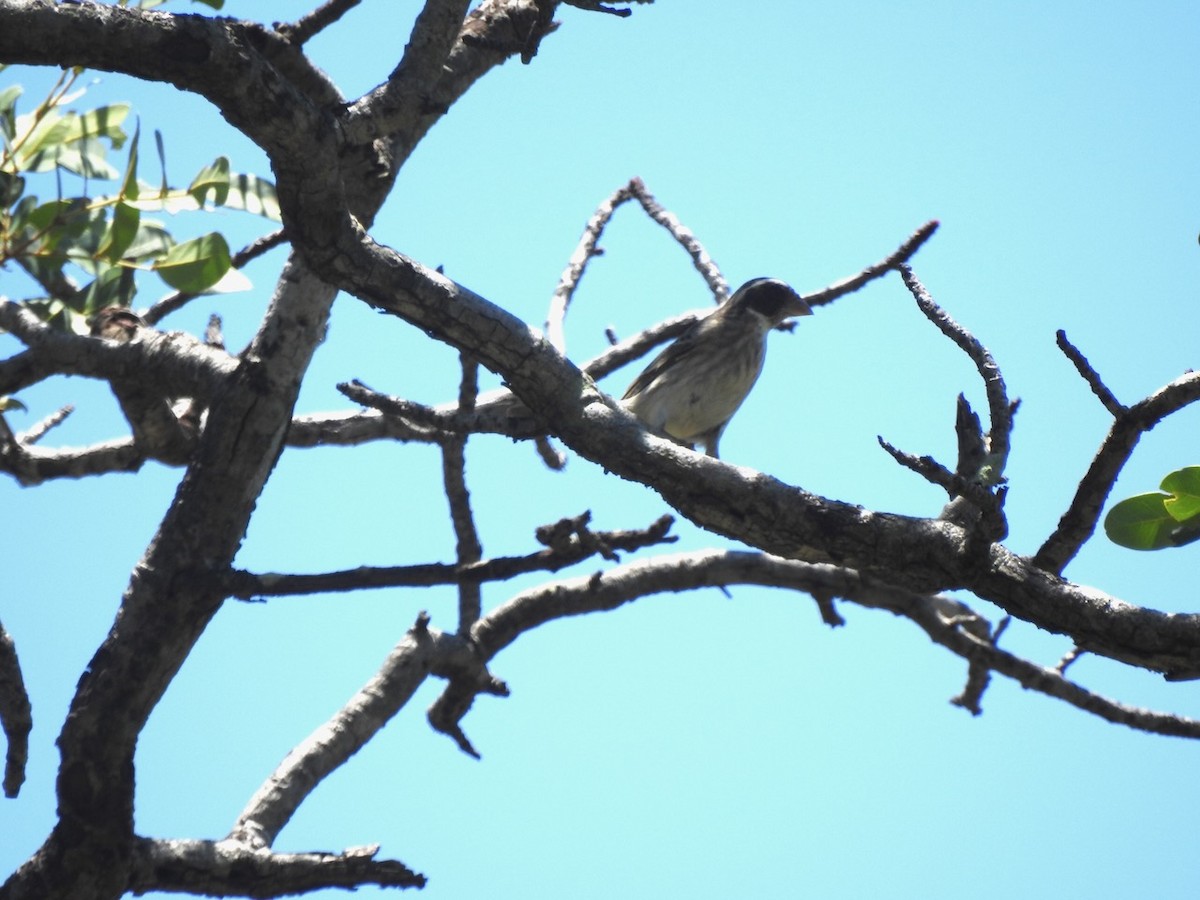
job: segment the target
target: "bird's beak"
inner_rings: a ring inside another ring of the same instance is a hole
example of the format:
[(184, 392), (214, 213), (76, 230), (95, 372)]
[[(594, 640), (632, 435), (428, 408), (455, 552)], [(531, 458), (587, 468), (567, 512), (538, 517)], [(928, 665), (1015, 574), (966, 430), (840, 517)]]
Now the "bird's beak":
[(785, 312), (783, 318), (787, 318), (812, 315), (812, 311), (808, 304), (797, 295), (790, 299), (785, 307)]

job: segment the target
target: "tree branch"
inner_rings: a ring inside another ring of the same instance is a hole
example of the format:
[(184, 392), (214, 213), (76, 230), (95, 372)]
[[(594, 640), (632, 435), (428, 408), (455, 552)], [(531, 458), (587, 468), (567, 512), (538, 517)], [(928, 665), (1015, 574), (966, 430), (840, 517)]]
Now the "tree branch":
[(315, 10), (303, 16), (294, 23), (279, 23), (275, 25), (275, 30), (290, 43), (298, 47), (302, 45), (321, 31), (338, 21), (345, 13), (359, 4), (362, 0), (328, 0)]
[[(599, 554), (634, 551), (655, 545), (675, 542), (676, 538), (668, 534), (674, 518), (666, 514), (644, 529), (590, 532), (586, 527), (586, 515), (561, 521), (569, 525), (568, 540), (557, 540), (546, 549), (532, 554), (483, 560), (465, 565), (436, 563), (393, 567), (360, 567), (350, 570), (309, 575), (267, 573), (258, 575), (234, 569), (224, 582), (226, 595), (244, 600), (263, 597), (345, 592), (353, 590), (425, 586), (502, 581), (537, 571), (555, 572)], [(550, 532), (559, 534), (561, 527), (551, 525)]]
[[(451, 520), (456, 537), (456, 557), (459, 568), (479, 562), (482, 556), (482, 548), (475, 525), (466, 480), (465, 450), (466, 438), (459, 435), (445, 435), (441, 441), (444, 489), (448, 500)], [(479, 583), (472, 581), (458, 581), (459, 605), (459, 634), (466, 634), (481, 614), (482, 597)], [(474, 408), (478, 390), (478, 364), (463, 353), (461, 357), (462, 373), (457, 410), (460, 415), (470, 415)]]
[(424, 888), (427, 879), (395, 860), (375, 860), (379, 846), (356, 848), (339, 853), (266, 853), (235, 841), (161, 840), (138, 838), (134, 845), (130, 890), (138, 894), (154, 891), (164, 891), (215, 896), (241, 896), (263, 898), (286, 896), (327, 888), (355, 889), (368, 885), (404, 888)]
[(870, 282), (885, 275), (911, 259), (925, 242), (932, 236), (939, 226), (938, 220), (931, 220), (920, 227), (893, 252), (876, 264), (867, 267), (855, 275), (838, 282), (814, 293), (803, 295), (804, 301), (811, 307), (826, 305), (841, 297), (858, 290)]
[(567, 310), (590, 259), (603, 253), (598, 246), (600, 237), (617, 208), (631, 199), (636, 199), (650, 218), (666, 229), (691, 257), (694, 266), (705, 280), (718, 303), (729, 295), (729, 287), (716, 264), (690, 229), (685, 228), (675, 215), (663, 208), (649, 191), (641, 179), (635, 177), (599, 205), (588, 222), (578, 244), (561, 276), (550, 305), (545, 326), (546, 334), (552, 345), (562, 353), (566, 353), (564, 327)]
[(408, 701), (434, 668), (447, 666), (449, 662), (442, 657), (471, 655), (472, 651), (463, 639), (428, 628), (428, 618), (424, 613), (391, 652), (376, 675), (327, 722), (316, 730), (287, 756), (250, 800), (233, 827), (229, 838), (254, 848), (269, 847), (302, 803), (321, 781), (366, 744)]
[(756, 553), (712, 550), (635, 562), (591, 576), (546, 584), (519, 594), (481, 619), (471, 634), (485, 659), (490, 659), (526, 631), (559, 618), (610, 610), (653, 593), (688, 590), (700, 587), (751, 584), (787, 588), (813, 594), (830, 593), (866, 607), (884, 609), (915, 622), (934, 641), (970, 662), (1013, 679), (1027, 688), (1047, 694), (1111, 722), (1154, 733), (1200, 739), (1200, 721), (1128, 706), (1097, 695), (1062, 677), (1060, 673), (1019, 658), (997, 647), (985, 621), (961, 602), (945, 596), (917, 594), (845, 568), (804, 563)]
[(3, 788), (6, 797), (15, 798), (25, 778), (25, 769), (28, 758), (28, 738), (32, 728), (32, 718), (31, 707), (13, 640), (0, 623), (0, 725), (3, 729), (7, 743)]
[[(19, 304), (0, 298), (0, 328), (10, 332), (29, 348), (38, 359), (31, 365), (14, 366), (11, 373), (20, 377), (36, 369), (44, 378), (49, 372), (153, 385), (160, 395), (209, 397), (223, 386), (238, 365), (238, 360), (227, 353), (207, 346), (193, 337), (181, 332), (160, 332), (149, 329), (139, 330), (137, 339), (124, 343), (61, 332), (44, 323)], [(26, 384), (0, 383), (0, 393), (13, 393)]]
[(1060, 573), (1094, 532), (1101, 511), (1121, 471), (1131, 456), (1142, 435), (1153, 428), (1166, 417), (1200, 399), (1200, 372), (1189, 372), (1161, 388), (1143, 400), (1125, 409), (1117, 416), (1080, 483), (1070, 505), (1056, 528), (1039, 549), (1033, 560), (1036, 565), (1049, 572)]

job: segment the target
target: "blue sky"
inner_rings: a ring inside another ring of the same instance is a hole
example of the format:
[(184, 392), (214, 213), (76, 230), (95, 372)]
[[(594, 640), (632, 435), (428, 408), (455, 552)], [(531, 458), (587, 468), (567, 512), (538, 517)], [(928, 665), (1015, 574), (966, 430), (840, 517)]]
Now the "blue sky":
[[(1029, 554), (1054, 527), (1110, 421), (1053, 342), (1061, 327), (1130, 404), (1200, 360), (1200, 193), (1196, 39), (1200, 10), (1194, 3), (657, 3), (624, 20), (569, 9), (530, 67), (511, 62), (480, 83), (424, 141), (376, 223), (375, 235), (539, 325), (559, 275), (595, 205), (635, 174), (698, 235), (733, 284), (766, 273), (811, 292), (879, 260), (928, 218), (943, 224), (913, 264), (934, 297), (991, 348), (1020, 407), (1009, 471), (1010, 548)], [(977, 719), (946, 702), (963, 686), (964, 667), (901, 619), (845, 605), (846, 629), (825, 629), (807, 596), (741, 588), (648, 598), (615, 613), (549, 625), (504, 651), (492, 668), (514, 695), (478, 701), (464, 725), (484, 759), (471, 761), (424, 723), (433, 683), (372, 744), (321, 786), (280, 838), (280, 849), (336, 849), (370, 842), (429, 876), (428, 897), (953, 897), (1194, 896), (1197, 745), (1134, 733), (995, 679)], [(138, 748), (138, 829), (157, 836), (220, 837), (280, 758), (359, 688), (423, 608), (451, 628), (452, 591), (393, 591), (227, 605), (154, 714)], [(887, 511), (933, 516), (944, 498), (880, 451), (875, 436), (951, 461), (955, 395), (983, 403), (971, 364), (922, 318), (897, 278), (889, 277), (773, 337), (764, 376), (722, 440), (722, 456), (821, 494)], [(24, 489), (0, 482), (0, 532), (7, 550), (0, 618), (17, 643), (34, 706), (33, 761), (20, 800), (0, 802), (0, 867), (7, 871), (34, 850), (53, 821), (54, 739), (79, 674), (110, 624), (129, 573), (170, 501), (179, 473), (151, 465), (139, 474)], [(451, 559), (453, 547), (434, 450), (375, 444), (355, 450), (289, 450), (264, 494), (237, 563), (252, 570), (301, 571)], [(660, 498), (572, 458), (565, 473), (545, 472), (530, 447), (488, 437), (471, 442), (467, 469), (486, 555), (528, 552), (535, 526), (589, 508), (601, 529), (643, 526), (666, 510)], [(685, 255), (631, 207), (615, 216), (568, 317), (568, 354), (581, 361), (603, 346), (606, 326), (624, 335), (709, 299)], [(300, 400), (301, 412), (346, 407), (334, 384), (357, 376), (378, 389), (433, 403), (454, 397), (458, 364), (451, 352), (343, 297)], [(268, 174), (264, 158), (199, 100), (100, 74), (89, 101), (133, 100), (145, 131), (162, 129), (176, 183), (222, 152), (240, 169)], [(1161, 610), (1195, 611), (1197, 549), (1138, 555), (1096, 538), (1066, 572), (1069, 578)], [(351, 98), (391, 71), (418, 5), (363, 4), (310, 50)], [(30, 422), (70, 400), (80, 409), (51, 439), (73, 444), (124, 433), (107, 388), (72, 378), (22, 393)], [(1200, 689), (1085, 657), (1071, 671), (1083, 684), (1135, 704), (1200, 716)], [(1153, 490), (1167, 471), (1194, 463), (1200, 411), (1190, 409), (1145, 437), (1114, 496)], [(231, 348), (248, 340), (270, 294), (278, 252), (250, 266), (253, 292), (198, 301), (163, 325), (192, 330), (220, 311)], [(1064, 640), (1015, 622), (1003, 644), (1049, 665), (1070, 648)], [(220, 228), (242, 243), (263, 229), (259, 221), (226, 213), (171, 223), (183, 233)], [(225, 13), (268, 21), (295, 16), (299, 3), (228, 1)], [(681, 522), (679, 549), (726, 545)], [(47, 75), (20, 69), (3, 74), (36, 94)], [(486, 588), (489, 607), (537, 579)], [(21, 280), (1, 271), (0, 293), (20, 297)], [(618, 394), (636, 371), (604, 383)]]

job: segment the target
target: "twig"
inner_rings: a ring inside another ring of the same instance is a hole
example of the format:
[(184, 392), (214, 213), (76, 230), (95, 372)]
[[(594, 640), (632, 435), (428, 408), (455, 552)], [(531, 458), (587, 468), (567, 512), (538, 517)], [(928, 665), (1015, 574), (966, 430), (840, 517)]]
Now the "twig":
[(891, 254), (876, 264), (867, 267), (855, 275), (833, 284), (819, 291), (802, 296), (806, 303), (811, 307), (825, 305), (844, 295), (857, 291), (871, 281), (887, 274), (912, 258), (924, 243), (932, 236), (939, 226), (938, 220), (931, 220), (920, 227)]
[(1086, 654), (1087, 651), (1077, 646), (1075, 646), (1062, 657), (1053, 669), (1061, 675), (1065, 675), (1067, 669), (1082, 656)]
[(344, 14), (357, 5), (362, 0), (326, 0), (328, 1), (311, 12), (303, 16), (294, 23), (275, 23), (275, 31), (298, 48), (321, 31), (339, 20)]
[(975, 481), (968, 480), (949, 470), (930, 456), (917, 456), (898, 449), (878, 435), (877, 440), (882, 448), (899, 464), (921, 476), (931, 483), (944, 489), (950, 497), (965, 497), (978, 507), (988, 509), (995, 507), (995, 498), (987, 488)]
[[(986, 664), (972, 660), (968, 665), (968, 679), (963, 691), (950, 700), (952, 704), (968, 710), (974, 716), (982, 715), (982, 697), (990, 683), (990, 669)], [(1005, 615), (987, 637), (990, 644), (994, 647), (998, 646), (999, 639), (1011, 622), (1011, 617)]]
[(600, 236), (618, 206), (632, 198), (631, 185), (627, 184), (617, 190), (599, 205), (588, 221), (577, 245), (561, 275), (550, 302), (545, 325), (545, 332), (548, 340), (561, 353), (566, 353), (565, 332), (565, 317), (571, 301), (589, 261), (604, 252), (597, 248)]
[(51, 430), (59, 425), (74, 412), (75, 408), (72, 404), (67, 404), (45, 418), (27, 430), (18, 434), (15, 438), (18, 444), (31, 445), (36, 444)]
[[(626, 18), (632, 15), (632, 11), (628, 9), (619, 9), (605, 5), (597, 0), (560, 0), (566, 5), (574, 7), (582, 10), (598, 12), (609, 14), (622, 18)], [(625, 0), (625, 2), (645, 2), (645, 0)]]
[(729, 285), (716, 264), (692, 231), (682, 224), (676, 216), (664, 208), (648, 190), (640, 178), (634, 177), (629, 184), (629, 188), (644, 210), (651, 219), (667, 230), (689, 255), (694, 267), (705, 280), (717, 303), (723, 302), (730, 293)]
[[(482, 548), (474, 522), (465, 472), (466, 436), (446, 434), (441, 442), (443, 466), (443, 483), (450, 510), (450, 515), (456, 538), (456, 557), (459, 568), (468, 566), (481, 560)], [(460, 581), (458, 585), (459, 603), (459, 634), (465, 634), (479, 617), (481, 612), (481, 591), (479, 582)], [(478, 390), (478, 363), (463, 353), (460, 357), (462, 372), (458, 401), (458, 413), (465, 416), (473, 412)]]
[(589, 220), (577, 246), (561, 276), (551, 301), (545, 325), (546, 337), (556, 349), (565, 354), (565, 319), (571, 300), (589, 261), (604, 252), (598, 247), (600, 237), (617, 208), (631, 199), (636, 199), (650, 218), (668, 231), (690, 256), (696, 269), (704, 278), (718, 303), (729, 295), (729, 287), (719, 269), (692, 231), (681, 224), (678, 218), (663, 207), (648, 190), (640, 178), (635, 177), (600, 204)]
[(539, 435), (534, 438), (535, 448), (546, 466), (553, 471), (561, 471), (566, 467), (567, 459), (566, 455), (558, 450), (547, 436)]
[(983, 381), (988, 402), (990, 425), (987, 437), (988, 459), (976, 476), (985, 486), (999, 483), (1008, 458), (1013, 420), (1012, 415), (1015, 408), (1009, 401), (1003, 377), (992, 355), (970, 332), (958, 323), (936, 303), (906, 263), (900, 263), (897, 267), (905, 284), (916, 301), (920, 310), (933, 324), (971, 359)]
[(466, 565), (437, 563), (389, 567), (369, 567), (315, 574), (257, 574), (235, 570), (227, 576), (225, 587), (228, 596), (245, 600), (257, 597), (301, 595), (317, 593), (339, 593), (354, 590), (502, 581), (536, 571), (555, 572), (596, 555), (603, 546), (610, 551), (631, 552), (651, 546), (673, 542), (677, 539), (668, 533), (674, 519), (665, 514), (646, 528), (595, 532), (591, 541), (582, 540), (577, 530), (566, 543), (531, 554), (482, 560)]
[(1064, 353), (1087, 383), (1092, 391), (1106, 409), (1114, 418), (1118, 418), (1126, 411), (1126, 407), (1119, 402), (1111, 391), (1103, 382), (1099, 375), (1086, 358), (1068, 339), (1064, 330), (1060, 329), (1056, 333), (1056, 342), (1060, 350)]

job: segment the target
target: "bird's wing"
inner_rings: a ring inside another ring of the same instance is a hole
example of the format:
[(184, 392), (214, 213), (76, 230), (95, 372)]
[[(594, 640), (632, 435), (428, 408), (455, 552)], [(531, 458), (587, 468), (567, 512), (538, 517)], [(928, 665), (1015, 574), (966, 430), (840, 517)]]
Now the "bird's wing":
[(716, 323), (710, 315), (692, 326), (681, 336), (663, 350), (637, 377), (630, 385), (621, 400), (631, 399), (646, 389), (667, 369), (693, 353), (701, 342), (703, 337)]

